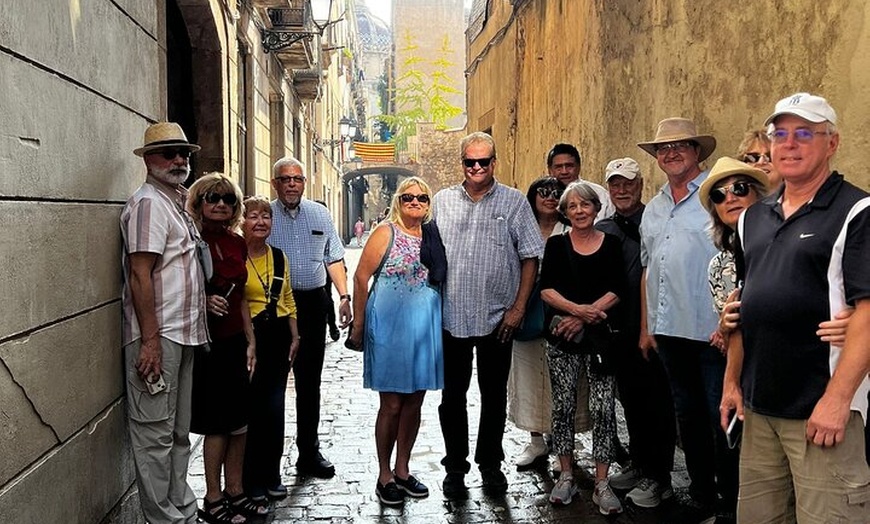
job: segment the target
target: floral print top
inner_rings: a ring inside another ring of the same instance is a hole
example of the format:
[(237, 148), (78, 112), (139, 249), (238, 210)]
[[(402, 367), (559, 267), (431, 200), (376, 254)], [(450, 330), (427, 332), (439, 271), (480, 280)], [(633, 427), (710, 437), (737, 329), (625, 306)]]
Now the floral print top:
[(380, 271), (381, 276), (401, 279), (409, 287), (418, 287), (428, 284), (428, 270), (422, 263), (420, 259), (420, 249), (422, 242), (422, 238), (413, 236), (404, 232), (395, 224), (390, 224), (393, 231), (393, 240), (388, 254)]
[(713, 297), (714, 306), (714, 310), (717, 314), (721, 313), (727, 302), (727, 298), (736, 287), (737, 283), (736, 265), (733, 254), (727, 251), (719, 251), (710, 261), (708, 268), (708, 277), (710, 289)]

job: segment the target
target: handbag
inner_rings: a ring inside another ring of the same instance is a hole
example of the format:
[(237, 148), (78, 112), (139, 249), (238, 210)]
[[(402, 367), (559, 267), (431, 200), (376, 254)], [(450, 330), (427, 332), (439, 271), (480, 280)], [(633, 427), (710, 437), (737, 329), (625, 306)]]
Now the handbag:
[(526, 305), (525, 315), (521, 327), (514, 334), (514, 339), (520, 341), (529, 341), (537, 339), (544, 335), (545, 314), (544, 307), (544, 303), (541, 297), (540, 282), (536, 281)]

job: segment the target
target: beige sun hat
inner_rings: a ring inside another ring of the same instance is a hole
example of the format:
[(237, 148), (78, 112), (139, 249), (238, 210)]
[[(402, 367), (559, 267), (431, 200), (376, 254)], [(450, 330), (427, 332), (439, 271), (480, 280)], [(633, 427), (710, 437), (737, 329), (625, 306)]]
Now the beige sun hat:
[(159, 122), (149, 126), (144, 133), (143, 147), (138, 148), (133, 151), (135, 155), (142, 156), (147, 153), (154, 150), (169, 148), (186, 148), (193, 152), (198, 151), (202, 148), (198, 145), (190, 143), (180, 125), (174, 122)]
[(699, 188), (699, 198), (702, 205), (709, 211), (713, 205), (709, 197), (712, 190), (717, 183), (729, 177), (737, 175), (742, 175), (753, 179), (761, 186), (770, 191), (770, 182), (765, 172), (736, 159), (729, 157), (722, 157), (716, 161), (709, 174)]
[(660, 144), (683, 141), (693, 141), (699, 144), (700, 148), (700, 152), (698, 158), (699, 162), (704, 160), (712, 154), (716, 147), (716, 139), (710, 135), (700, 135), (697, 133), (695, 123), (689, 119), (677, 117), (672, 117), (660, 121), (657, 126), (655, 138), (651, 141), (638, 143), (637, 145), (652, 156), (656, 157), (656, 146)]

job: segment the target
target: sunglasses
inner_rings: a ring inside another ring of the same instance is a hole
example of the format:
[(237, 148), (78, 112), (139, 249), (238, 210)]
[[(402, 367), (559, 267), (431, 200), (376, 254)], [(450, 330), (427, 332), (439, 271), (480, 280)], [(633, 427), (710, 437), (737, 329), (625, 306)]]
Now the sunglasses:
[(544, 199), (551, 198), (558, 200), (563, 194), (563, 190), (557, 188), (539, 187), (536, 191), (539, 196)]
[(489, 157), (481, 158), (463, 158), (462, 160), (464, 167), (469, 169), (474, 168), (475, 164), (479, 165), (482, 168), (487, 168), (495, 158), (493, 155)]
[(303, 184), (306, 179), (304, 176), (278, 176), (274, 178), (279, 184), (285, 185), (291, 182), (298, 184)]
[(230, 206), (234, 206), (237, 202), (237, 198), (235, 194), (231, 193), (221, 194), (222, 193), (209, 192), (204, 195), (204, 201), (210, 204), (216, 204), (222, 200), (226, 205)]
[(161, 150), (152, 152), (151, 154), (160, 155), (164, 159), (168, 161), (174, 160), (178, 156), (184, 159), (189, 159), (191, 155), (191, 150), (187, 149), (163, 149)]
[(748, 195), (755, 184), (739, 181), (741, 182), (735, 182), (727, 186), (724, 186), (712, 189), (709, 196), (710, 200), (715, 204), (719, 204), (725, 201), (728, 191), (736, 197), (744, 197)]
[(425, 194), (414, 195), (405, 193), (407, 194), (401, 194), (399, 197), (402, 203), (410, 203), (416, 200), (422, 204), (428, 204), (430, 201), (430, 197)]
[(693, 148), (697, 145), (693, 142), (687, 141), (679, 141), (675, 142), (660, 144), (655, 147), (655, 151), (657, 155), (662, 154), (662, 155), (666, 154), (671, 151), (679, 153), (684, 152), (691, 148)]
[(743, 155), (742, 162), (752, 164), (757, 163), (769, 163), (771, 160), (769, 153), (760, 153), (750, 152)]

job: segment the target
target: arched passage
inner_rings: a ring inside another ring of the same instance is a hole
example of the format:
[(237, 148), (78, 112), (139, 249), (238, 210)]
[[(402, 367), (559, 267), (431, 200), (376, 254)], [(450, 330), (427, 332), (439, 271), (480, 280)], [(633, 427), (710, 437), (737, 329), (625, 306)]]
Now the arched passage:
[[(345, 244), (349, 242), (352, 234), (353, 226), (358, 217), (362, 217), (366, 223), (376, 214), (383, 210), (387, 205), (400, 181), (404, 178), (417, 175), (414, 170), (402, 167), (390, 166), (374, 166), (357, 168), (346, 171), (342, 178), (345, 187), (344, 196), (345, 222), (342, 226), (342, 234)], [(369, 195), (367, 208), (367, 199), (365, 195)]]

